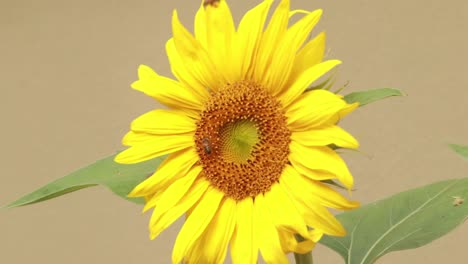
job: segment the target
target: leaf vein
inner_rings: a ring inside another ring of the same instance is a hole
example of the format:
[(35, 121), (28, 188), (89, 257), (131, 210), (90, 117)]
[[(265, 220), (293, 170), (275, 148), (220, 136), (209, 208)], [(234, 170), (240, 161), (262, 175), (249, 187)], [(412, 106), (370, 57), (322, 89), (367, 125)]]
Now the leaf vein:
[(361, 223), (364, 216), (361, 216), (359, 219), (358, 223), (355, 226), (352, 231), (350, 235), (350, 246), (348, 250), (348, 258), (347, 263), (350, 263), (351, 259), (350, 257), (351, 255), (351, 250), (353, 246), (354, 238), (354, 234), (356, 230), (359, 226)]
[(415, 233), (423, 229), (421, 228), (417, 228), (419, 229), (416, 229), (412, 232), (411, 232), (399, 239), (395, 241), (385, 248), (380, 252), (376, 255), (378, 257), (382, 255), (384, 253), (390, 248), (394, 245), (403, 240), (409, 237)]
[(398, 222), (393, 226), (392, 226), (383, 234), (376, 240), (367, 252), (360, 263), (364, 264), (366, 259), (370, 256), (370, 254), (379, 243), (389, 234), (396, 228), (407, 220), (409, 219), (421, 210), (428, 204), (439, 196), (443, 193), (445, 192), (458, 182), (459, 181), (454, 181), (454, 182), (443, 189), (427, 201), (417, 208), (411, 213)]

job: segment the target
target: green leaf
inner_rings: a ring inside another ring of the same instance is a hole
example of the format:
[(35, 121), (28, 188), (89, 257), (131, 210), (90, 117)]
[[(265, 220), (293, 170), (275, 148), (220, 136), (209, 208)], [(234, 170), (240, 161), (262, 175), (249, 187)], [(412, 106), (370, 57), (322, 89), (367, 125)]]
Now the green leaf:
[(385, 199), (339, 215), (337, 217), (349, 233), (344, 237), (335, 237), (325, 236), (320, 242), (340, 254), (347, 264), (368, 264), (373, 263), (382, 256), (390, 252), (420, 247), (444, 235), (465, 221), (468, 216), (468, 203), (462, 203), (468, 195), (468, 178), (443, 181), (397, 194)]
[(455, 144), (449, 144), (450, 147), (457, 153), (463, 157), (467, 159), (468, 159), (468, 146), (459, 145)]
[(143, 199), (128, 198), (127, 195), (137, 184), (141, 182), (154, 172), (165, 157), (160, 157), (152, 160), (136, 164), (126, 165), (114, 162), (115, 155), (100, 160), (95, 163), (80, 169), (64, 177), (54, 181), (22, 197), (6, 206), (7, 207), (16, 207), (44, 201), (50, 199), (85, 188), (98, 185), (102, 185), (107, 187), (114, 193), (123, 198), (136, 203), (144, 203)]
[(365, 91), (355, 92), (349, 94), (343, 97), (347, 103), (352, 103), (359, 102), (361, 107), (362, 106), (388, 97), (397, 96), (401, 96), (405, 95), (403, 92), (397, 89), (389, 88), (380, 88), (382, 89), (377, 89)]

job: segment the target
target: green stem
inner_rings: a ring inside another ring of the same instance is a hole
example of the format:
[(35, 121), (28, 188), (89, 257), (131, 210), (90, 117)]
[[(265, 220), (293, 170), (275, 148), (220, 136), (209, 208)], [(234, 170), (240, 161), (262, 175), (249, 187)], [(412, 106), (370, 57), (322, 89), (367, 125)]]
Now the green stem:
[(296, 264), (313, 264), (313, 261), (312, 252), (309, 252), (304, 254), (294, 253), (295, 261)]

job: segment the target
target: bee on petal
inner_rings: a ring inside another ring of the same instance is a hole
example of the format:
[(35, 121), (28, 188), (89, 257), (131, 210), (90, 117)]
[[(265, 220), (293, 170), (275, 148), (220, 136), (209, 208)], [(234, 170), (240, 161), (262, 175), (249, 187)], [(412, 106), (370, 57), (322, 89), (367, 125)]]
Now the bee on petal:
[(216, 7), (217, 7), (220, 1), (221, 0), (206, 0), (203, 2), (203, 6), (206, 7), (209, 5)]
[(452, 204), (454, 205), (452, 206), (456, 206), (454, 207), (462, 205), (464, 203), (464, 199), (458, 196), (453, 196), (452, 198), (454, 199)]

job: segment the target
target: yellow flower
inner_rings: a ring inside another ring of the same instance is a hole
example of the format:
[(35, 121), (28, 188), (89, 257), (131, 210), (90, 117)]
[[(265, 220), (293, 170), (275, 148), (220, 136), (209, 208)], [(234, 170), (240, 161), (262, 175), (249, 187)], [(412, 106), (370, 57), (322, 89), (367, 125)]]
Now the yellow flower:
[[(273, 0), (266, 0), (245, 14), (236, 30), (227, 3), (222, 0), (203, 3), (195, 16), (195, 34), (193, 35), (181, 24), (175, 11), (173, 15), (173, 35), (166, 47), (172, 71), (177, 81), (159, 75), (143, 64), (138, 70), (139, 80), (133, 83), (132, 87), (154, 98), (169, 108), (151, 111), (135, 119), (123, 140), (123, 144), (130, 147), (115, 158), (118, 163), (135, 163), (169, 154), (154, 174), (136, 187), (128, 196), (146, 198), (145, 211), (154, 208), (149, 226), (152, 240), (177, 219), (185, 214), (186, 220), (177, 237), (172, 254), (172, 263), (223, 263), (229, 244), (233, 263), (257, 263), (258, 251), (267, 263), (287, 263), (285, 253), (292, 252), (304, 253), (310, 250), (323, 234), (342, 237), (346, 231), (327, 208), (350, 209), (358, 206), (320, 181), (337, 179), (350, 189), (353, 184), (353, 179), (344, 162), (330, 146), (357, 148), (358, 144), (354, 138), (336, 125), (339, 119), (356, 108), (358, 104), (347, 104), (340, 96), (328, 91), (306, 89), (316, 80), (341, 62), (337, 60), (323, 61), (326, 34), (321, 33), (305, 44), (308, 35), (320, 18), (322, 11), (290, 11), (288, 0), (281, 1), (265, 27), (265, 20)], [(288, 27), (290, 16), (302, 14), (302, 18)], [(300, 243), (294, 236), (298, 234), (304, 238)]]

